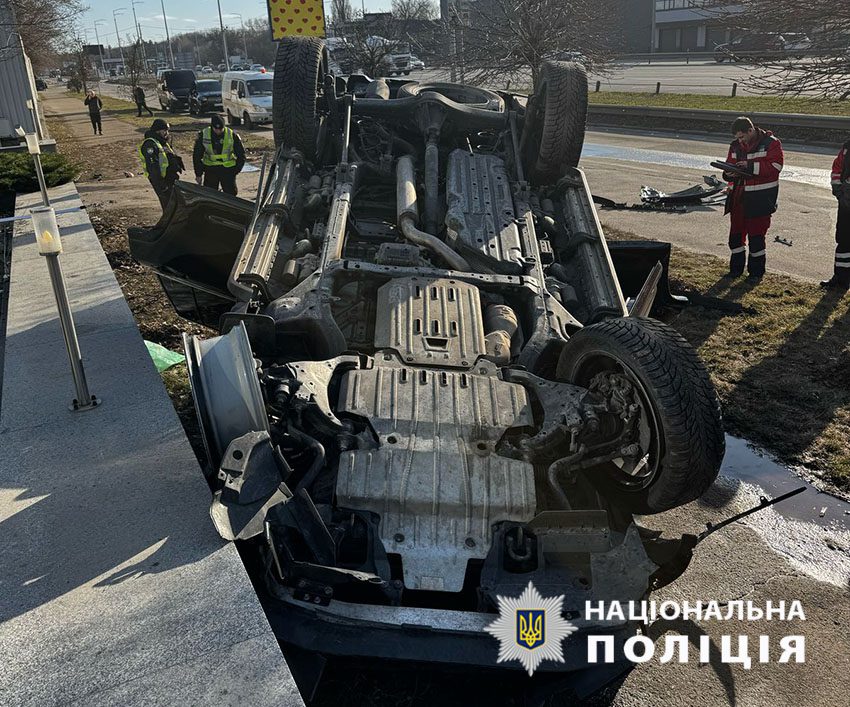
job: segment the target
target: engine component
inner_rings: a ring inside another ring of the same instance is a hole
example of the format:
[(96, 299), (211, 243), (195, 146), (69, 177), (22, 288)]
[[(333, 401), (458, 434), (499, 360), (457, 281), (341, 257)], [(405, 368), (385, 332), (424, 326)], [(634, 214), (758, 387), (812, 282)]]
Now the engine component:
[(486, 334), (485, 339), (488, 358), (498, 363), (506, 364), (510, 361), (511, 349), (511, 340), (518, 327), (518, 320), (515, 312), (507, 305), (492, 304), (485, 309), (484, 322)]
[(387, 552), (401, 554), (406, 588), (458, 592), (462, 588), (468, 560), (486, 558), (492, 539), (492, 525), (503, 520), (526, 522), (535, 515), (536, 501), (533, 465), (495, 454), (495, 444), (510, 427), (531, 427), (533, 421), (527, 393), (521, 385), (500, 380), (494, 363), (480, 363), (475, 374), (407, 368), (395, 362), (384, 361), (372, 369), (347, 371), (341, 381), (338, 411), (368, 418), (379, 439), (380, 449), (347, 451), (340, 456), (337, 490), (338, 505), (375, 512), (381, 516), (380, 535)]
[(519, 230), (515, 222), (516, 215), (510, 188), (510, 181), (503, 161), (494, 155), (474, 154), (461, 150), (454, 150), (449, 157), (447, 172), (447, 198), (448, 206), (446, 221), (450, 241), (458, 251), (475, 263), (491, 271), (503, 274), (522, 274), (523, 258)]
[(479, 293), (476, 287), (457, 281), (411, 277), (391, 281), (379, 288), (375, 327), (375, 348), (380, 349), (395, 349), (407, 363), (457, 367), (469, 367), (475, 364), (476, 359), (487, 352)]
[(224, 486), (215, 493), (210, 510), (210, 515), (219, 534), (226, 540), (247, 539), (262, 533), (266, 514), (269, 508), (290, 499), (292, 495), (283, 481), (291, 470), (284, 459), (272, 446), (269, 432), (250, 432), (235, 439), (230, 443), (222, 459), (218, 475)]

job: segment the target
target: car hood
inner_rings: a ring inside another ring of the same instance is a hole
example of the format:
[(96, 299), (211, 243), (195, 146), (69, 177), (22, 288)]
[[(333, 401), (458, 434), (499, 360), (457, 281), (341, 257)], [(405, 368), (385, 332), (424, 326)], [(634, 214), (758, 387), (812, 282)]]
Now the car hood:
[(265, 108), (271, 109), (272, 105), (272, 96), (251, 96), (250, 101), (253, 105)]

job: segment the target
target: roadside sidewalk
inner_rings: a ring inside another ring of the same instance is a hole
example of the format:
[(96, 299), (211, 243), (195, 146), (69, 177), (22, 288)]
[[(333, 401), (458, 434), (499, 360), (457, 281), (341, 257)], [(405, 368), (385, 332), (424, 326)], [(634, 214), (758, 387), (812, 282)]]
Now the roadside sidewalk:
[[(0, 524), (4, 538), (0, 558), (0, 641), (5, 653), (0, 679), (0, 705), (175, 705), (303, 705), (302, 701), (235, 547), (217, 537), (208, 514), (209, 490), (85, 211), (59, 216), (64, 252), (61, 258), (91, 391), (104, 401), (100, 407), (79, 413), (68, 410), (74, 391), (46, 266), (36, 249), (29, 221), (19, 223), (14, 241), (0, 428)], [(50, 190), (57, 209), (81, 204), (73, 184)], [(41, 202), (37, 194), (18, 196), (18, 214)]]
[(102, 112), (103, 135), (94, 135), (89, 117), (88, 107), (84, 105), (83, 100), (67, 96), (64, 88), (56, 87), (48, 89), (42, 101), (43, 111), (47, 117), (61, 118), (79, 141), (86, 147), (95, 148), (106, 141), (110, 142), (123, 139), (130, 140), (139, 139), (144, 132), (129, 124), (111, 116), (108, 111)]

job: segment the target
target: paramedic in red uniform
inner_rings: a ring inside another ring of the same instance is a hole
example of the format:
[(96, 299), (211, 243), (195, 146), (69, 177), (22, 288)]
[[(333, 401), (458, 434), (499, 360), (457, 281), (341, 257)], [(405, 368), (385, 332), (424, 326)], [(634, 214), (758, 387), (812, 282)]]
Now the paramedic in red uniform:
[(726, 202), (726, 212), (731, 214), (729, 246), (731, 252), (729, 276), (742, 275), (746, 264), (750, 278), (757, 278), (764, 276), (766, 257), (766, 235), (770, 225), (772, 215), (777, 209), (779, 178), (785, 160), (780, 140), (770, 132), (754, 126), (748, 117), (739, 117), (733, 122), (732, 129), (735, 139), (731, 144), (726, 161), (747, 171), (746, 176), (726, 171), (723, 176), (730, 182), (731, 189)]
[(838, 211), (835, 236), (836, 242), (836, 249), (834, 263), (834, 272), (831, 279), (821, 282), (822, 287), (847, 291), (850, 287), (850, 141), (847, 141), (842, 147), (833, 163), (831, 175), (831, 184), (833, 193), (838, 200)]

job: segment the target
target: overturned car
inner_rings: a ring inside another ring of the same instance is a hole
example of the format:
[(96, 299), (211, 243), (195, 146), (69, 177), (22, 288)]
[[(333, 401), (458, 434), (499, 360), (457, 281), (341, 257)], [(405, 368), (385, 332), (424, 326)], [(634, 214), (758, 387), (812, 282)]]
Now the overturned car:
[[(131, 253), (156, 271), (178, 312), (222, 332), (215, 338), (186, 337), (190, 380), (209, 459), (213, 521), (224, 538), (244, 540), (263, 573), (266, 609), (282, 641), (323, 653), (495, 666), (498, 644), (482, 629), (494, 619), (498, 595), (517, 596), (531, 579), (542, 595), (565, 595), (564, 612), (582, 632), (614, 634), (622, 642), (638, 629), (630, 624), (584, 619), (585, 601), (637, 600), (681, 571), (634, 522), (634, 514), (658, 513), (694, 500), (715, 480), (724, 452), (719, 403), (706, 371), (687, 341), (666, 325), (648, 317), (655, 280), (627, 307), (579, 160), (587, 107), (587, 76), (578, 64), (547, 62), (533, 97), (457, 85), (332, 76), (322, 41), (302, 38), (280, 41), (275, 69), (274, 122), (277, 153), (261, 177), (262, 187), (256, 203), (182, 184), (156, 228), (131, 232)], [(565, 663), (545, 663), (540, 670), (568, 671), (586, 667), (583, 643), (566, 641)]]

